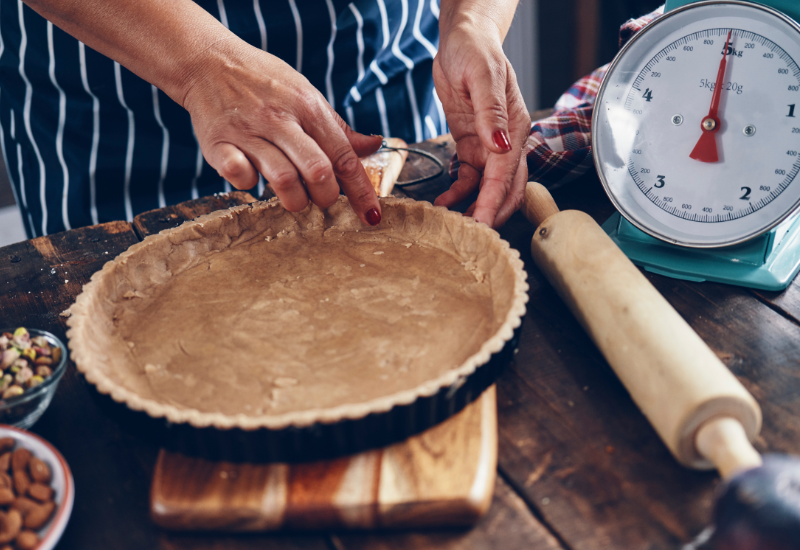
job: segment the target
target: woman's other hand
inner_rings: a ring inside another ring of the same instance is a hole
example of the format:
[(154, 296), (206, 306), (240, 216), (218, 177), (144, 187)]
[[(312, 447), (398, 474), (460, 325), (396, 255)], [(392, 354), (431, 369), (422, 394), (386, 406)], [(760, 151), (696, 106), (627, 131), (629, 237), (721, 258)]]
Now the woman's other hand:
[[(522, 205), (527, 174), (524, 146), (530, 131), (530, 119), (516, 81), (515, 74), (502, 49), (502, 42), (512, 16), (517, 1), (476, 2), (451, 0), (442, 2), (439, 52), (433, 63), (434, 82), (445, 111), (460, 163), (458, 177), (449, 190), (436, 199), (436, 205), (451, 207), (463, 201), (476, 190), (480, 190), (477, 200), (466, 213), (492, 227), (500, 227)], [(453, 9), (446, 13), (447, 6)]]

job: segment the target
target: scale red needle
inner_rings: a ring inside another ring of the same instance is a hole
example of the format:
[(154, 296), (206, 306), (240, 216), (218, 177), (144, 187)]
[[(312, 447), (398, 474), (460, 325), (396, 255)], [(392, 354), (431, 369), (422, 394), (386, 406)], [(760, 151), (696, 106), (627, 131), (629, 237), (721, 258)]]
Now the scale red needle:
[(709, 112), (701, 123), (702, 134), (691, 154), (690, 157), (696, 160), (709, 163), (718, 162), (719, 159), (715, 134), (720, 128), (720, 121), (718, 114), (721, 96), (727, 64), (727, 58), (728, 48), (732, 34), (732, 29), (728, 35), (723, 51), (722, 59), (720, 63)]

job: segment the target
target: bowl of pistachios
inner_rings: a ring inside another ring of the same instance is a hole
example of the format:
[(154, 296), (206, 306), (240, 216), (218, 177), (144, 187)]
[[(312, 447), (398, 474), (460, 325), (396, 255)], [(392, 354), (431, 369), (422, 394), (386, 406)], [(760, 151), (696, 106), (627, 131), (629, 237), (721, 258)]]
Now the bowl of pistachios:
[(11, 329), (0, 329), (0, 423), (24, 429), (30, 428), (44, 412), (51, 401), (58, 383), (66, 369), (68, 354), (66, 346), (54, 335), (45, 331), (18, 327)]

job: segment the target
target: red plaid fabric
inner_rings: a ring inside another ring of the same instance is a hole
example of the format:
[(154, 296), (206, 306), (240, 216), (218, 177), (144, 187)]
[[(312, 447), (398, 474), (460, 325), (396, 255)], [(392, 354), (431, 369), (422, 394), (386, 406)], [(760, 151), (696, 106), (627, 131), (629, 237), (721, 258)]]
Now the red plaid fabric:
[[(591, 145), (591, 124), (594, 102), (609, 65), (605, 65), (577, 82), (560, 97), (551, 116), (533, 123), (527, 145), (527, 162), (529, 174), (528, 179), (550, 187), (573, 180), (586, 172), (593, 164)], [(620, 48), (626, 43), (640, 30), (663, 14), (664, 5), (651, 13), (636, 19), (629, 20), (619, 29)], [(453, 179), (457, 179), (458, 161), (455, 155), (450, 164), (450, 174)]]

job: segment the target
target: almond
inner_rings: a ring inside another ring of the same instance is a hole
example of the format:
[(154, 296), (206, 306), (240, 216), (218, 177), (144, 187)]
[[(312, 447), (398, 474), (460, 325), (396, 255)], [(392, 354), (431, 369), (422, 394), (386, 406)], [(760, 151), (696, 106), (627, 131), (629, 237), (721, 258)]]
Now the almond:
[(0, 438), (0, 453), (5, 453), (12, 450), (15, 445), (15, 440), (9, 436), (4, 438)]
[[(24, 526), (29, 529), (36, 530), (40, 529), (48, 520), (51, 516), (55, 508), (55, 504), (51, 501), (40, 505), (37, 505), (27, 513), (24, 519)], [(16, 511), (12, 509), (10, 513)]]
[(31, 482), (25, 470), (15, 470), (13, 473), (13, 481), (14, 489), (18, 495), (22, 495), (26, 494)]
[(14, 502), (12, 503), (11, 508), (19, 511), (24, 518), (30, 511), (39, 506), (37, 502), (25, 496), (21, 496), (16, 498)]
[(15, 543), (17, 550), (33, 550), (38, 545), (39, 541), (39, 537), (35, 532), (31, 531), (22, 531), (17, 537)]
[(6, 513), (0, 512), (0, 544), (8, 543), (15, 539), (20, 532), (22, 527), (22, 517), (19, 511), (13, 509)]
[(33, 483), (28, 489), (28, 495), (37, 500), (41, 502), (45, 502), (51, 500), (53, 496), (54, 491), (51, 487), (45, 484), (41, 483)]
[(17, 448), (13, 453), (11, 459), (12, 472), (25, 471), (32, 454), (28, 449), (22, 448)]
[[(33, 456), (28, 463), (28, 469), (32, 480), (36, 482), (49, 483), (51, 478), (51, 472), (49, 467), (46, 462)], [(0, 461), (3, 459), (0, 456)], [(1, 462), (0, 466), (2, 466)]]

